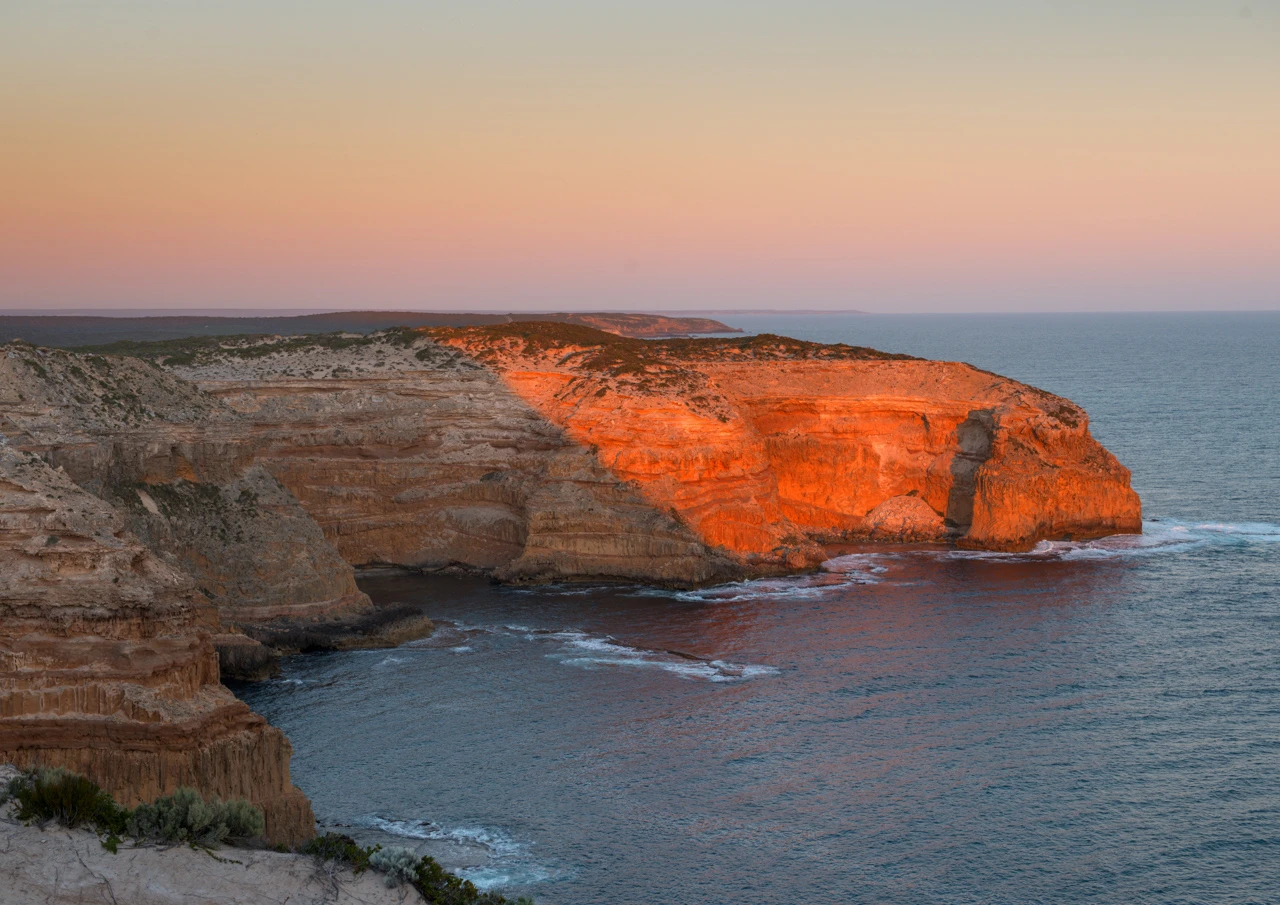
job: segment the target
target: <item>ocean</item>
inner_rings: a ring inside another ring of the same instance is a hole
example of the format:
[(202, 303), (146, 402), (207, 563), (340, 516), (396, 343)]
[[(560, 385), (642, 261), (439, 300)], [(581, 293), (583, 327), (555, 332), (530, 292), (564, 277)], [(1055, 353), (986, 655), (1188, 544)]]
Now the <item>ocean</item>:
[(462, 873), (483, 887), (533, 895), (544, 905), (721, 905), (725, 903), (1270, 903), (1280, 901), (1280, 313), (1218, 314), (916, 316), (758, 315), (727, 318), (745, 329), (972, 363), (1071, 398), (1089, 411), (1093, 434), (1128, 466), (1144, 503), (1144, 535), (1084, 543), (1048, 543), (1025, 555), (893, 549), (848, 551), (815, 575), (681, 592), (622, 586), (497, 587), (479, 578), (379, 577), (361, 583), (376, 600), (422, 600), (442, 627), (436, 637), (391, 650), (305, 655), (286, 659), (282, 678), (237, 690), (293, 740), (293, 776), (328, 826), (379, 829), (413, 841), (431, 838), (474, 854)]

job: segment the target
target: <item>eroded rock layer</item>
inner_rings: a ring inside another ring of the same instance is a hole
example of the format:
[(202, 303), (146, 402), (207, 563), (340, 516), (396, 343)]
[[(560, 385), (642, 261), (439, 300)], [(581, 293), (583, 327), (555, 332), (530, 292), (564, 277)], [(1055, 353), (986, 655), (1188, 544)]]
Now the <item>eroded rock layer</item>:
[(218, 606), (225, 623), (270, 639), (298, 625), (357, 622), (367, 617), (372, 605), (356, 586), (353, 572), (290, 492), (256, 461), (251, 432), (238, 415), (191, 384), (143, 359), (77, 354), (14, 343), (0, 351), (0, 437), (62, 469), (81, 487), (115, 505), (130, 531), (167, 562), (193, 575), (198, 591)]
[(201, 384), (256, 425), (262, 463), (294, 493), (346, 560), (360, 566), (393, 565), (430, 570), (456, 565), (488, 569), (509, 580), (603, 577), (690, 584), (731, 577), (737, 570), (667, 512), (658, 509), (600, 465), (593, 451), (573, 442), (485, 370), (445, 368), (355, 378), (304, 380), (286, 378), (207, 382)]
[(497, 372), (522, 400), (579, 444), (597, 450), (600, 461), (616, 478), (637, 488), (654, 507), (672, 510), (705, 541), (752, 566), (799, 566), (821, 555), (814, 540), (920, 538), (931, 521), (919, 511), (897, 531), (880, 518), (870, 525), (867, 516), (894, 498), (911, 496), (928, 505), (958, 544), (987, 549), (1024, 551), (1043, 539), (1078, 539), (1140, 531), (1141, 503), (1129, 485), (1129, 472), (1090, 435), (1084, 410), (1062, 398), (960, 363), (929, 362), (857, 348), (804, 343), (778, 337), (642, 342), (559, 325), (518, 325), (433, 331), (433, 336)]
[(216, 611), (183, 573), (162, 561), (128, 532), (121, 514), (36, 456), (0, 444), (0, 762), (67, 767), (91, 777), (127, 805), (149, 800), (187, 784), (209, 795), (246, 798), (265, 809), (269, 839), (288, 843), (309, 837), (315, 829), (309, 803), (289, 780), (290, 745), (284, 736), (219, 684), (219, 666), (211, 635), (219, 628)]

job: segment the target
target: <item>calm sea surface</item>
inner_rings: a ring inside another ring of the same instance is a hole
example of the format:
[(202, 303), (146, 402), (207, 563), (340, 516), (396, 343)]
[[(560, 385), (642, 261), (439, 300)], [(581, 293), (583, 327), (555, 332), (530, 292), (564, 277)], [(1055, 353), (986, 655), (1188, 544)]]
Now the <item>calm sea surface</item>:
[(394, 650), (294, 657), (282, 678), (240, 691), (293, 740), (295, 778), (325, 822), (383, 829), (414, 840), (453, 840), (485, 856), (465, 873), (482, 885), (532, 894), (548, 905), (723, 903), (1207, 903), (1280, 901), (1280, 314), (1097, 316), (740, 316), (729, 319), (745, 328), (970, 362), (1069, 397), (1090, 411), (1093, 433), (1131, 469), (1148, 517), (1144, 537), (1048, 546), (1026, 556), (899, 551), (840, 556), (822, 575), (680, 593), (614, 587), (498, 588), (479, 580), (384, 578), (363, 583), (376, 600), (423, 600), (444, 628), (436, 638)]

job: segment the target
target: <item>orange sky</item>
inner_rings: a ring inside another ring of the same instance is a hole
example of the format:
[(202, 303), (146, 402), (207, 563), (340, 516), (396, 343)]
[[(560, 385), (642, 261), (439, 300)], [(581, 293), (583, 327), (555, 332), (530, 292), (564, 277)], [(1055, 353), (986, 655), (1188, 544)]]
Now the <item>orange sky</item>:
[(83, 8), (46, 2), (5, 6), (0, 18), (0, 308), (193, 306), (492, 307), (818, 307), (908, 310), (1280, 307), (1280, 3), (1118, 3), (1110, 13), (1026, 12), (1033, 4), (976, 3), (964, 12), (928, 2), (890, 13), (877, 4), (670, 4), (628, 14), (570, 2), (520, 6), (488, 2), (448, 16), (401, 3), (345, 4), (105, 4)]

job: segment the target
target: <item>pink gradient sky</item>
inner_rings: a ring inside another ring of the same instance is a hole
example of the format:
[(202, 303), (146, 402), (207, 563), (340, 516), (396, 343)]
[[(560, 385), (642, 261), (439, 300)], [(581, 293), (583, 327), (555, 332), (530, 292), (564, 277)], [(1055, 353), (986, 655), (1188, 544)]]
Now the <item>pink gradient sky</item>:
[(5, 3), (0, 21), (0, 309), (302, 307), (547, 309), (820, 308), (896, 311), (1280, 308), (1280, 0), (1095, 4), (959, 3), (655, 2), (640, 10), (619, 4), (474, 2), (453, 10), (399, 2), (69, 4)]

